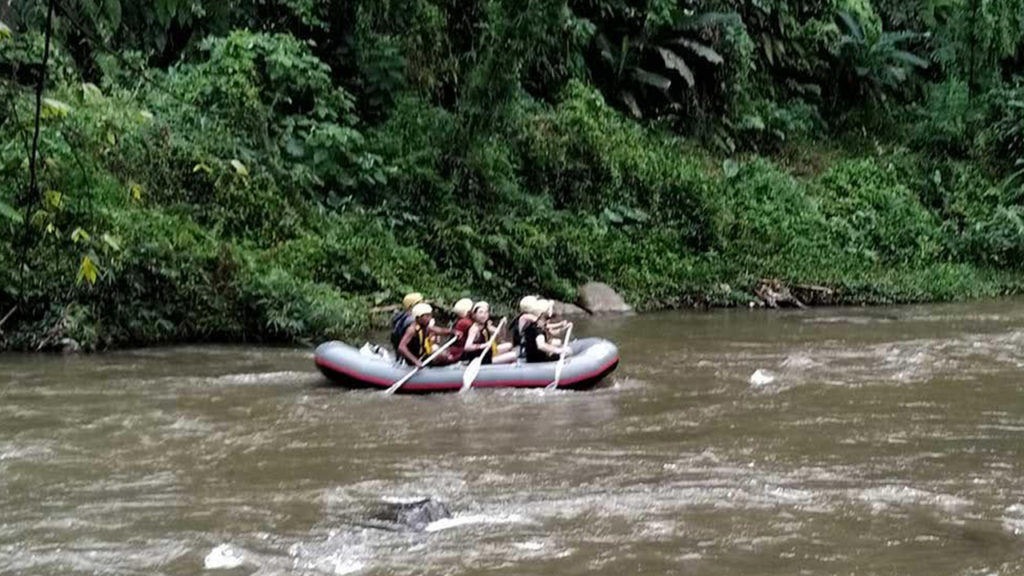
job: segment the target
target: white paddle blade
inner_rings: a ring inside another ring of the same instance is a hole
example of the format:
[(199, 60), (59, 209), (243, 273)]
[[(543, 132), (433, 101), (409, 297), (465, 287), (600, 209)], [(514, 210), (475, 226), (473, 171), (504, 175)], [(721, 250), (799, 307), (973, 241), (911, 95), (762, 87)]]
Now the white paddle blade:
[[(546, 386), (545, 390), (553, 390), (557, 388), (560, 381), (565, 361), (565, 353), (563, 352), (560, 356), (558, 363), (556, 366), (555, 377), (553, 381)], [(568, 346), (570, 342), (573, 326), (571, 323), (566, 332), (563, 344), (564, 348)]]
[(479, 374), (484, 358), (487, 354), (491, 352), (491, 348), (498, 335), (506, 322), (506, 318), (502, 318), (497, 328), (488, 341), (485, 349), (480, 356), (474, 358), (464, 373), (463, 378), (463, 385), (459, 392), (464, 392), (471, 388), (473, 383)]
[(461, 391), (464, 392), (470, 388), (478, 375), (482, 364), (482, 356), (475, 358), (467, 368), (463, 376), (463, 383)]

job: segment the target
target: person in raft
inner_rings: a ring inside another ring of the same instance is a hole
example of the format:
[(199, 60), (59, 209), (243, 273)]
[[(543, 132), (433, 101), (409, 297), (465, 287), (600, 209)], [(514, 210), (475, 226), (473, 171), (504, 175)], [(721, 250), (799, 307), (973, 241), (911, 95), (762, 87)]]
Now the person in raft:
[(445, 364), (452, 364), (460, 361), (463, 357), (469, 331), (474, 322), (470, 317), (470, 313), (473, 307), (473, 301), (467, 298), (463, 298), (456, 302), (453, 306), (452, 311), (456, 318), (455, 322), (452, 329), (457, 340), (448, 350)]
[(402, 309), (398, 310), (392, 318), (391, 323), (391, 343), (396, 352), (398, 352), (399, 343), (409, 327), (413, 323), (412, 308), (424, 301), (424, 297), (418, 292), (408, 293), (403, 299), (402, 304)]
[(569, 356), (572, 352), (568, 346), (557, 346), (549, 342), (546, 329), (553, 305), (552, 301), (540, 300), (532, 304), (531, 315), (537, 319), (528, 323), (523, 330), (523, 344), (525, 351), (525, 358), (527, 363), (549, 362), (558, 360), (562, 354)]
[[(484, 353), (488, 348), (488, 342), (497, 329), (491, 321), (489, 303), (480, 301), (473, 305), (470, 313), (473, 323), (469, 329), (463, 359), (473, 359)], [(496, 341), (490, 344), (490, 350), (483, 360), (483, 364), (498, 364), (514, 362), (518, 356), (516, 352), (512, 351), (513, 345), (509, 343), (498, 344)]]
[(559, 318), (554, 309), (554, 302), (550, 300), (545, 301), (549, 303), (548, 318), (545, 330), (548, 341), (555, 346), (561, 346), (566, 332), (571, 324), (569, 321)]
[(522, 298), (519, 303), (519, 314), (514, 320), (510, 329), (513, 347), (518, 351), (518, 356), (520, 359), (525, 358), (525, 350), (523, 346), (522, 334), (526, 324), (536, 321), (536, 316), (532, 315), (531, 311), (539, 298), (534, 295), (529, 295)]
[(453, 330), (436, 326), (433, 321), (433, 308), (428, 304), (421, 302), (412, 307), (411, 314), (414, 320), (408, 327), (402, 336), (397, 347), (398, 354), (410, 364), (417, 367), (423, 367), (423, 361), (434, 352), (434, 344), (431, 337), (438, 335), (453, 335)]

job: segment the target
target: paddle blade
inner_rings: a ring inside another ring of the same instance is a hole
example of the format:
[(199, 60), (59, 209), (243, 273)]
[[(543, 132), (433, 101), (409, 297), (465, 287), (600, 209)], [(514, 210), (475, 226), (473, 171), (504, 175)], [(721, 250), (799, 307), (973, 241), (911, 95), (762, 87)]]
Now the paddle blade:
[(481, 368), (483, 357), (479, 356), (474, 358), (463, 374), (463, 383), (461, 391), (465, 391), (469, 389), (477, 377)]
[[(554, 390), (558, 388), (565, 362), (565, 353), (563, 352), (560, 356), (558, 363), (556, 366), (555, 376), (554, 380), (545, 387), (545, 390)], [(563, 346), (568, 346), (571, 339), (571, 334), (574, 325), (570, 324), (565, 335), (565, 341), (563, 342)]]

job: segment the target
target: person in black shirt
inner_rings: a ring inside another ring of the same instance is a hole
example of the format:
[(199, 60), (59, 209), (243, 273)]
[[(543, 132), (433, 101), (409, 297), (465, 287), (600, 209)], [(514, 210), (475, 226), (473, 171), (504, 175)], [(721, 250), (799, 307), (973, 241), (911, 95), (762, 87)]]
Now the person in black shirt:
[(546, 331), (547, 322), (550, 318), (552, 303), (546, 300), (540, 300), (535, 303), (531, 312), (537, 319), (529, 323), (524, 327), (522, 335), (526, 362), (531, 363), (556, 361), (562, 354), (571, 355), (571, 349), (567, 346), (556, 346), (550, 343)]

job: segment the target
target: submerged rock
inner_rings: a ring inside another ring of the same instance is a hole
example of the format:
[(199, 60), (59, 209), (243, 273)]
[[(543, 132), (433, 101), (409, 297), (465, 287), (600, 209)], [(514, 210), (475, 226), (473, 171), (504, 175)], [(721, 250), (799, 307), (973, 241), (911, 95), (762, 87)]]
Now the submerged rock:
[(631, 313), (632, 309), (619, 294), (606, 284), (598, 282), (589, 282), (579, 288), (578, 295), (579, 306), (592, 314), (600, 314)]
[(399, 530), (423, 531), (433, 522), (451, 518), (451, 512), (443, 502), (430, 498), (410, 502), (392, 503), (384, 503), (371, 515), (371, 522), (373, 526), (386, 529)]

